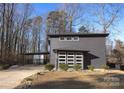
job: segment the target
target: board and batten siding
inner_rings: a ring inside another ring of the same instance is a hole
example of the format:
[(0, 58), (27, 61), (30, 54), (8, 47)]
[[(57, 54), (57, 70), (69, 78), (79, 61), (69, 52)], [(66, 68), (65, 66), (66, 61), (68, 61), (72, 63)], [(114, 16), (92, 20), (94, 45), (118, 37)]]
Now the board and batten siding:
[(106, 64), (106, 54), (105, 56), (106, 52), (105, 54), (106, 50), (105, 41), (105, 37), (79, 37), (79, 41), (61, 41), (60, 42), (59, 37), (51, 37), (50, 40), (50, 63), (55, 65), (56, 60), (55, 57), (56, 54), (53, 52), (53, 49), (56, 49), (68, 47), (69, 49), (69, 47), (72, 48), (70, 47), (75, 48), (80, 48), (78, 49), (89, 51), (89, 53), (93, 54), (94, 55), (100, 57), (92, 60), (91, 61), (91, 66), (92, 64), (95, 68), (99, 68), (103, 65)]

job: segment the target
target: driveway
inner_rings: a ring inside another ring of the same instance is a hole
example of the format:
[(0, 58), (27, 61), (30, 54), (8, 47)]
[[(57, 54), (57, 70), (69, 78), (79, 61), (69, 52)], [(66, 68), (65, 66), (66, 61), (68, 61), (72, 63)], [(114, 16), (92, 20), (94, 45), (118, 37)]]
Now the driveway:
[(0, 71), (0, 88), (3, 89), (10, 89), (15, 87), (20, 84), (21, 81), (25, 78), (31, 75), (37, 73), (35, 72), (43, 71), (44, 67), (43, 69), (43, 66), (39, 65), (26, 65), (24, 66), (17, 66), (11, 67), (7, 70), (4, 70)]

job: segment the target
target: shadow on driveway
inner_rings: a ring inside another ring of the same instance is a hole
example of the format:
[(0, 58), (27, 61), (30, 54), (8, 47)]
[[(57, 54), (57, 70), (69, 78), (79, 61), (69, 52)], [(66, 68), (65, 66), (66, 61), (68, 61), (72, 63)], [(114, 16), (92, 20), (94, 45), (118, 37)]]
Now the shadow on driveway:
[(96, 87), (87, 82), (76, 80), (75, 81), (76, 77), (71, 77), (73, 78), (60, 78), (59, 80), (55, 81), (50, 81), (43, 83), (39, 83), (35, 85), (33, 85), (30, 87), (28, 88), (31, 89), (85, 89), (89, 88), (87, 89), (91, 88), (95, 88)]

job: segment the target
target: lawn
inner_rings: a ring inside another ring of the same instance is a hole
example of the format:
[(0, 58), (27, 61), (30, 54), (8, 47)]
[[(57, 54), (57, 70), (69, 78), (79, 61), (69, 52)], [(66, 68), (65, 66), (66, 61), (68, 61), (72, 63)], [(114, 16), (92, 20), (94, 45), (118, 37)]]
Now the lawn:
[(15, 88), (22, 88), (39, 89), (97, 89), (95, 88), (100, 89), (107, 89), (105, 88), (109, 89), (114, 88), (112, 89), (118, 88), (122, 88), (123, 90), (124, 86), (124, 72), (122, 71), (105, 71), (101, 72), (97, 71), (92, 72), (90, 71), (76, 72), (78, 71), (68, 72), (61, 71), (57, 71), (55, 72), (51, 72), (39, 73), (36, 75), (31, 76), (24, 80), (30, 81), (30, 85), (28, 86), (25, 85), (24, 81), (18, 86)]

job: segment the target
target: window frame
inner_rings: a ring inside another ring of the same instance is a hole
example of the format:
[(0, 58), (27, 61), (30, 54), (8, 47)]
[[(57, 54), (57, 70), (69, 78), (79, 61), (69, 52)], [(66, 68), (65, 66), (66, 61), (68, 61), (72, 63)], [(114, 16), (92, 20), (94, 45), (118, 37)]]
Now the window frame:
[[(79, 36), (76, 36), (74, 37), (73, 37), (73, 41), (80, 41), (79, 40)], [(76, 40), (74, 38), (76, 37), (78, 39)]]
[[(60, 41), (65, 41), (65, 39), (66, 38), (62, 36), (60, 37), (59, 38)], [(63, 37), (64, 39), (62, 40), (61, 38)]]
[[(65, 40), (68, 41), (73, 41), (73, 38), (69, 36), (68, 36), (64, 38), (66, 39)], [(67, 38), (68, 38), (72, 38), (69, 40)]]
[[(66, 37), (62, 36), (58, 38), (60, 39), (59, 40), (62, 41), (79, 41), (79, 36), (65, 36)], [(67, 40), (68, 37), (72, 38), (69, 40)], [(77, 40), (73, 38), (77, 37), (75, 38), (77, 38)], [(61, 39), (63, 37), (65, 39)]]

